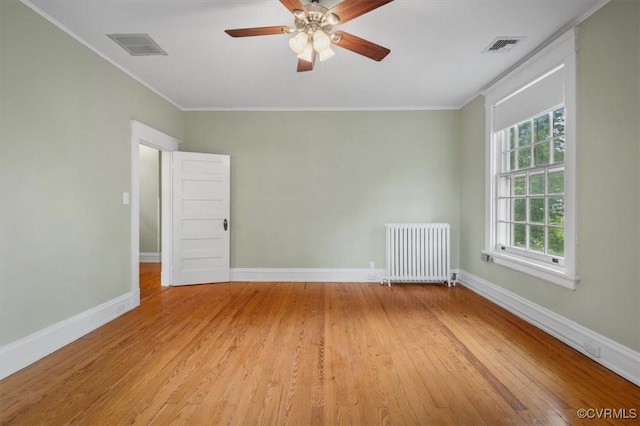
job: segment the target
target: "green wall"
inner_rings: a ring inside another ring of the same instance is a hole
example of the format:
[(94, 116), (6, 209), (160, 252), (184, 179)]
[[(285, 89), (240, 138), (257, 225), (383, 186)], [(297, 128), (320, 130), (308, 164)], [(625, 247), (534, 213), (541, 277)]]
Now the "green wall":
[(159, 235), (160, 227), (159, 215), (160, 183), (160, 154), (158, 150), (144, 145), (140, 145), (139, 154), (139, 178), (140, 183), (139, 208), (140, 213), (139, 230), (139, 249), (141, 253), (160, 253)]
[(185, 112), (185, 131), (182, 150), (230, 154), (232, 163), (232, 220), (231, 267), (274, 268), (368, 268), (372, 259), (380, 269), (384, 267), (384, 224), (390, 222), (449, 222), (452, 226), (452, 264), (458, 267), (458, 250), (459, 180), (457, 166), (459, 151), (458, 111), (341, 112)]
[(574, 292), (480, 260), (484, 241), (484, 105), (481, 96), (459, 111), (295, 112), (183, 112), (115, 68), (16, 0), (1, 0), (0, 11), (0, 346), (14, 341), (130, 291), (130, 208), (122, 204), (122, 192), (130, 190), (130, 119), (138, 120), (185, 141), (182, 150), (222, 153), (232, 155), (232, 266), (238, 268), (368, 268), (370, 259), (383, 268), (384, 223), (391, 221), (447, 221), (453, 225), (453, 264), (636, 350), (640, 350), (640, 156), (639, 141), (640, 7), (637, 1), (615, 0), (584, 22), (578, 40), (578, 272), (583, 279)]
[(179, 138), (182, 134), (182, 112), (107, 62), (16, 0), (1, 0), (0, 29), (2, 34), (1, 65), (0, 192), (0, 344), (4, 345), (131, 291), (130, 264), (130, 207), (122, 204), (122, 193), (131, 189), (131, 119), (135, 119)]
[(577, 179), (578, 183), (577, 202), (577, 269), (581, 280), (576, 291), (570, 291), (500, 266), (481, 262), (480, 253), (484, 246), (484, 160), (485, 145), (484, 130), (484, 100), (479, 97), (461, 110), (462, 147), (461, 170), (462, 175), (461, 246), (461, 269), (474, 274), (585, 326), (633, 349), (640, 350), (640, 197), (638, 186), (640, 171), (640, 111), (639, 107), (640, 93), (640, 3), (633, 1), (613, 1), (584, 22), (578, 35), (577, 82)]

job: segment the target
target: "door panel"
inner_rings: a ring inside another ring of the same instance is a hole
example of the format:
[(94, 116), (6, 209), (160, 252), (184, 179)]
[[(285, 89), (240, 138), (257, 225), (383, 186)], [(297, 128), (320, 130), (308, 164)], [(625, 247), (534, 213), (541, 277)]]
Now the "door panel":
[(184, 285), (223, 282), (229, 281), (229, 229), (225, 229), (224, 222), (229, 220), (230, 208), (230, 157), (225, 155), (179, 152), (173, 152), (173, 189), (172, 200), (173, 238), (172, 285)]

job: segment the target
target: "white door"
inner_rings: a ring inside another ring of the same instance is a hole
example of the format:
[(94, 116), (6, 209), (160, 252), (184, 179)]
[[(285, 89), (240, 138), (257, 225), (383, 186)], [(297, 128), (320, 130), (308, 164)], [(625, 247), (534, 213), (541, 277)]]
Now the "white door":
[(171, 281), (173, 285), (184, 285), (223, 282), (229, 281), (230, 211), (230, 157), (226, 155), (180, 152), (172, 152), (172, 159), (172, 249), (172, 277)]

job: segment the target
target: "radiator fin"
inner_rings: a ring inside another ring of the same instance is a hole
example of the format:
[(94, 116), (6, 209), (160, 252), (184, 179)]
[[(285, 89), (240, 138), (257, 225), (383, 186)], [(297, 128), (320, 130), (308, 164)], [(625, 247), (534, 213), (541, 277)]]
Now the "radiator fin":
[(387, 281), (390, 286), (392, 282), (445, 282), (450, 285), (451, 270), (450, 265), (450, 225), (445, 223), (416, 223), (402, 224), (394, 223), (385, 225), (386, 231), (386, 276), (383, 281)]

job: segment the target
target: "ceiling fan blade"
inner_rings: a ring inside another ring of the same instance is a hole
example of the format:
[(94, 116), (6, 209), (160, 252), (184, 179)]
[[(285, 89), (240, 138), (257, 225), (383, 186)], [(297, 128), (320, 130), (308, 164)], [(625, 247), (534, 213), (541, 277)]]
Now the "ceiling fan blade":
[(311, 71), (313, 70), (316, 58), (316, 54), (315, 49), (312, 54), (312, 62), (304, 61), (306, 60), (299, 59), (297, 68), (297, 72), (304, 72)]
[(235, 29), (225, 30), (226, 33), (232, 37), (246, 37), (255, 36), (274, 35), (285, 34), (288, 27), (286, 26), (270, 26), (268, 27), (257, 27), (251, 28)]
[(369, 58), (376, 61), (380, 61), (386, 57), (390, 53), (389, 49), (353, 35), (342, 31), (337, 31), (334, 33), (342, 37), (334, 44), (338, 46)]
[(305, 8), (303, 4), (302, 4), (300, 0), (280, 0), (280, 1), (289, 11), (293, 13), (294, 10), (303, 10), (304, 12)]
[(341, 24), (345, 23), (362, 15), (389, 3), (394, 0), (345, 0), (328, 11), (339, 17)]

